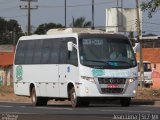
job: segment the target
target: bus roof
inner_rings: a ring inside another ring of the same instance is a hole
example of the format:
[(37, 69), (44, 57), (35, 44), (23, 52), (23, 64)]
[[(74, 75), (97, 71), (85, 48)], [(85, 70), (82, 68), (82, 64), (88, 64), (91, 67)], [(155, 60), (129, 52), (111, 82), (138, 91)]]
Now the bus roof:
[(90, 36), (97, 37), (104, 37), (117, 38), (124, 39), (128, 38), (123, 35), (114, 33), (107, 33), (103, 31), (99, 30), (94, 30), (87, 28), (68, 28), (66, 29), (62, 28), (60, 29), (52, 29), (48, 31), (46, 35), (38, 35), (24, 36), (19, 39), (20, 40), (30, 40), (39, 39), (54, 38), (69, 37), (78, 37), (76, 36), (83, 37), (88, 37), (86, 36), (92, 37)]
[(100, 30), (93, 29), (95, 30), (88, 28), (60, 28), (56, 29), (51, 29), (47, 31), (47, 35), (60, 34), (62, 34), (71, 33), (69, 34), (74, 33), (104, 33), (104, 31)]

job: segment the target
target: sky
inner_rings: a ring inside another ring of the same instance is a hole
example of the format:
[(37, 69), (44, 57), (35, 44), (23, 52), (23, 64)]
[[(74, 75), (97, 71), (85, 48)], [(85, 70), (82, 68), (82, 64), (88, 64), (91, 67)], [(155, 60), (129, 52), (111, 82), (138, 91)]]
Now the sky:
[[(64, 20), (64, 0), (38, 0), (38, 2), (32, 2), (33, 7), (38, 5), (39, 6), (37, 10), (32, 10), (31, 15), (31, 23), (34, 27), (34, 29), (36, 29), (38, 25), (51, 22), (58, 23), (64, 25), (65, 21)], [(24, 32), (25, 30), (26, 32), (27, 20), (27, 10), (22, 10), (18, 7), (21, 5), (27, 5), (27, 2), (22, 1), (18, 0), (0, 0), (0, 17), (2, 17), (8, 20), (10, 19), (14, 19), (18, 21), (18, 22), (21, 26)], [(67, 0), (67, 26), (69, 27), (70, 23), (71, 24), (73, 16), (75, 18), (76, 18), (84, 16), (85, 17), (87, 21), (91, 21), (92, 17), (91, 13), (92, 11), (91, 6), (92, 0)], [(117, 5), (117, 0), (94, 0), (95, 2), (95, 26), (105, 26), (106, 20), (106, 8), (116, 7)], [(160, 35), (160, 12), (156, 12), (153, 17), (150, 19), (147, 17), (147, 13), (143, 13), (143, 34), (152, 33), (159, 35)], [(135, 5), (135, 0), (123, 0), (123, 7), (128, 8), (135, 8), (136, 4)], [(139, 0), (141, 2), (145, 0)]]

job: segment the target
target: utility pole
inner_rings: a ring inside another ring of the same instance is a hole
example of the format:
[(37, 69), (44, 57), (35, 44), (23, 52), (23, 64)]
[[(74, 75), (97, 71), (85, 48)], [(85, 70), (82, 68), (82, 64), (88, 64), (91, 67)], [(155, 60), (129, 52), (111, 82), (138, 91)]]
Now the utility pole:
[(119, 0), (117, 0), (117, 9), (119, 6)]
[(94, 0), (92, 0), (92, 29), (94, 29)]
[(12, 33), (13, 45), (13, 51), (15, 51), (16, 39), (16, 29), (14, 28)]
[(28, 5), (22, 6), (23, 5), (18, 6), (21, 8), (19, 9), (28, 10), (28, 29), (27, 32), (28, 30), (28, 35), (32, 34), (31, 33), (31, 10), (34, 9), (38, 9), (38, 6), (32, 7), (31, 6), (31, 2), (38, 2), (38, 0), (19, 0), (21, 1), (28, 2)]
[(124, 18), (123, 15), (123, 0), (121, 0), (121, 23), (122, 31), (124, 31), (124, 28), (123, 21), (124, 23), (123, 18)]
[(66, 20), (66, 16), (67, 18), (66, 13), (66, 8), (67, 10), (66, 3), (67, 5), (66, 0), (65, 1), (65, 27), (67, 27), (66, 23), (67, 25)]
[(144, 74), (143, 61), (142, 50), (142, 46), (141, 33), (140, 17), (139, 8), (139, 2), (140, 1), (136, 0), (136, 8), (137, 20), (137, 24), (136, 22), (137, 26), (137, 30), (138, 36), (137, 34), (137, 39), (140, 44), (140, 54), (139, 52), (140, 60), (140, 65), (139, 63), (140, 71), (140, 85), (141, 89), (143, 86)]
[(119, 21), (119, 0), (117, 0), (117, 8), (116, 6), (117, 12), (117, 27), (116, 31), (118, 34), (119, 30), (119, 26), (120, 28)]

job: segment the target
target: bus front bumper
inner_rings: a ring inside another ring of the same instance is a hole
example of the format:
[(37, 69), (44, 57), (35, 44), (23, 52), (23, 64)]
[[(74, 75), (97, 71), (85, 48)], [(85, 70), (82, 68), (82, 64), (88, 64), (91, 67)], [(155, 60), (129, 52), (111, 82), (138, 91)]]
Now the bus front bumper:
[[(126, 85), (122, 92), (117, 93), (117, 92), (114, 93), (115, 90), (113, 90), (117, 88), (112, 88), (113, 92), (113, 93), (112, 92), (108, 93), (106, 90), (106, 92), (102, 92), (102, 89), (100, 87), (96, 87), (98, 86), (94, 83), (90, 83), (89, 81), (85, 81), (87, 82), (80, 85), (76, 86), (77, 92), (77, 96), (82, 97), (90, 97), (90, 98), (94, 97), (92, 98), (96, 97), (96, 98), (100, 97), (104, 98), (106, 97), (110, 98), (123, 97), (135, 97), (136, 93), (136, 91), (138, 84), (138, 80), (135, 81), (131, 83)], [(107, 89), (107, 84), (106, 87), (105, 89)], [(102, 86), (105, 87), (105, 86), (106, 85)]]

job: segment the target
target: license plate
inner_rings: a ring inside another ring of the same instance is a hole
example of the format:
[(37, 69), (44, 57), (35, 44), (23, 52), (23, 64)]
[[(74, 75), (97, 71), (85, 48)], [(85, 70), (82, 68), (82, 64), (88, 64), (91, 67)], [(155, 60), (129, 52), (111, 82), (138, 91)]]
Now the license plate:
[(116, 84), (109, 84), (108, 83), (107, 88), (118, 88), (120, 87)]

